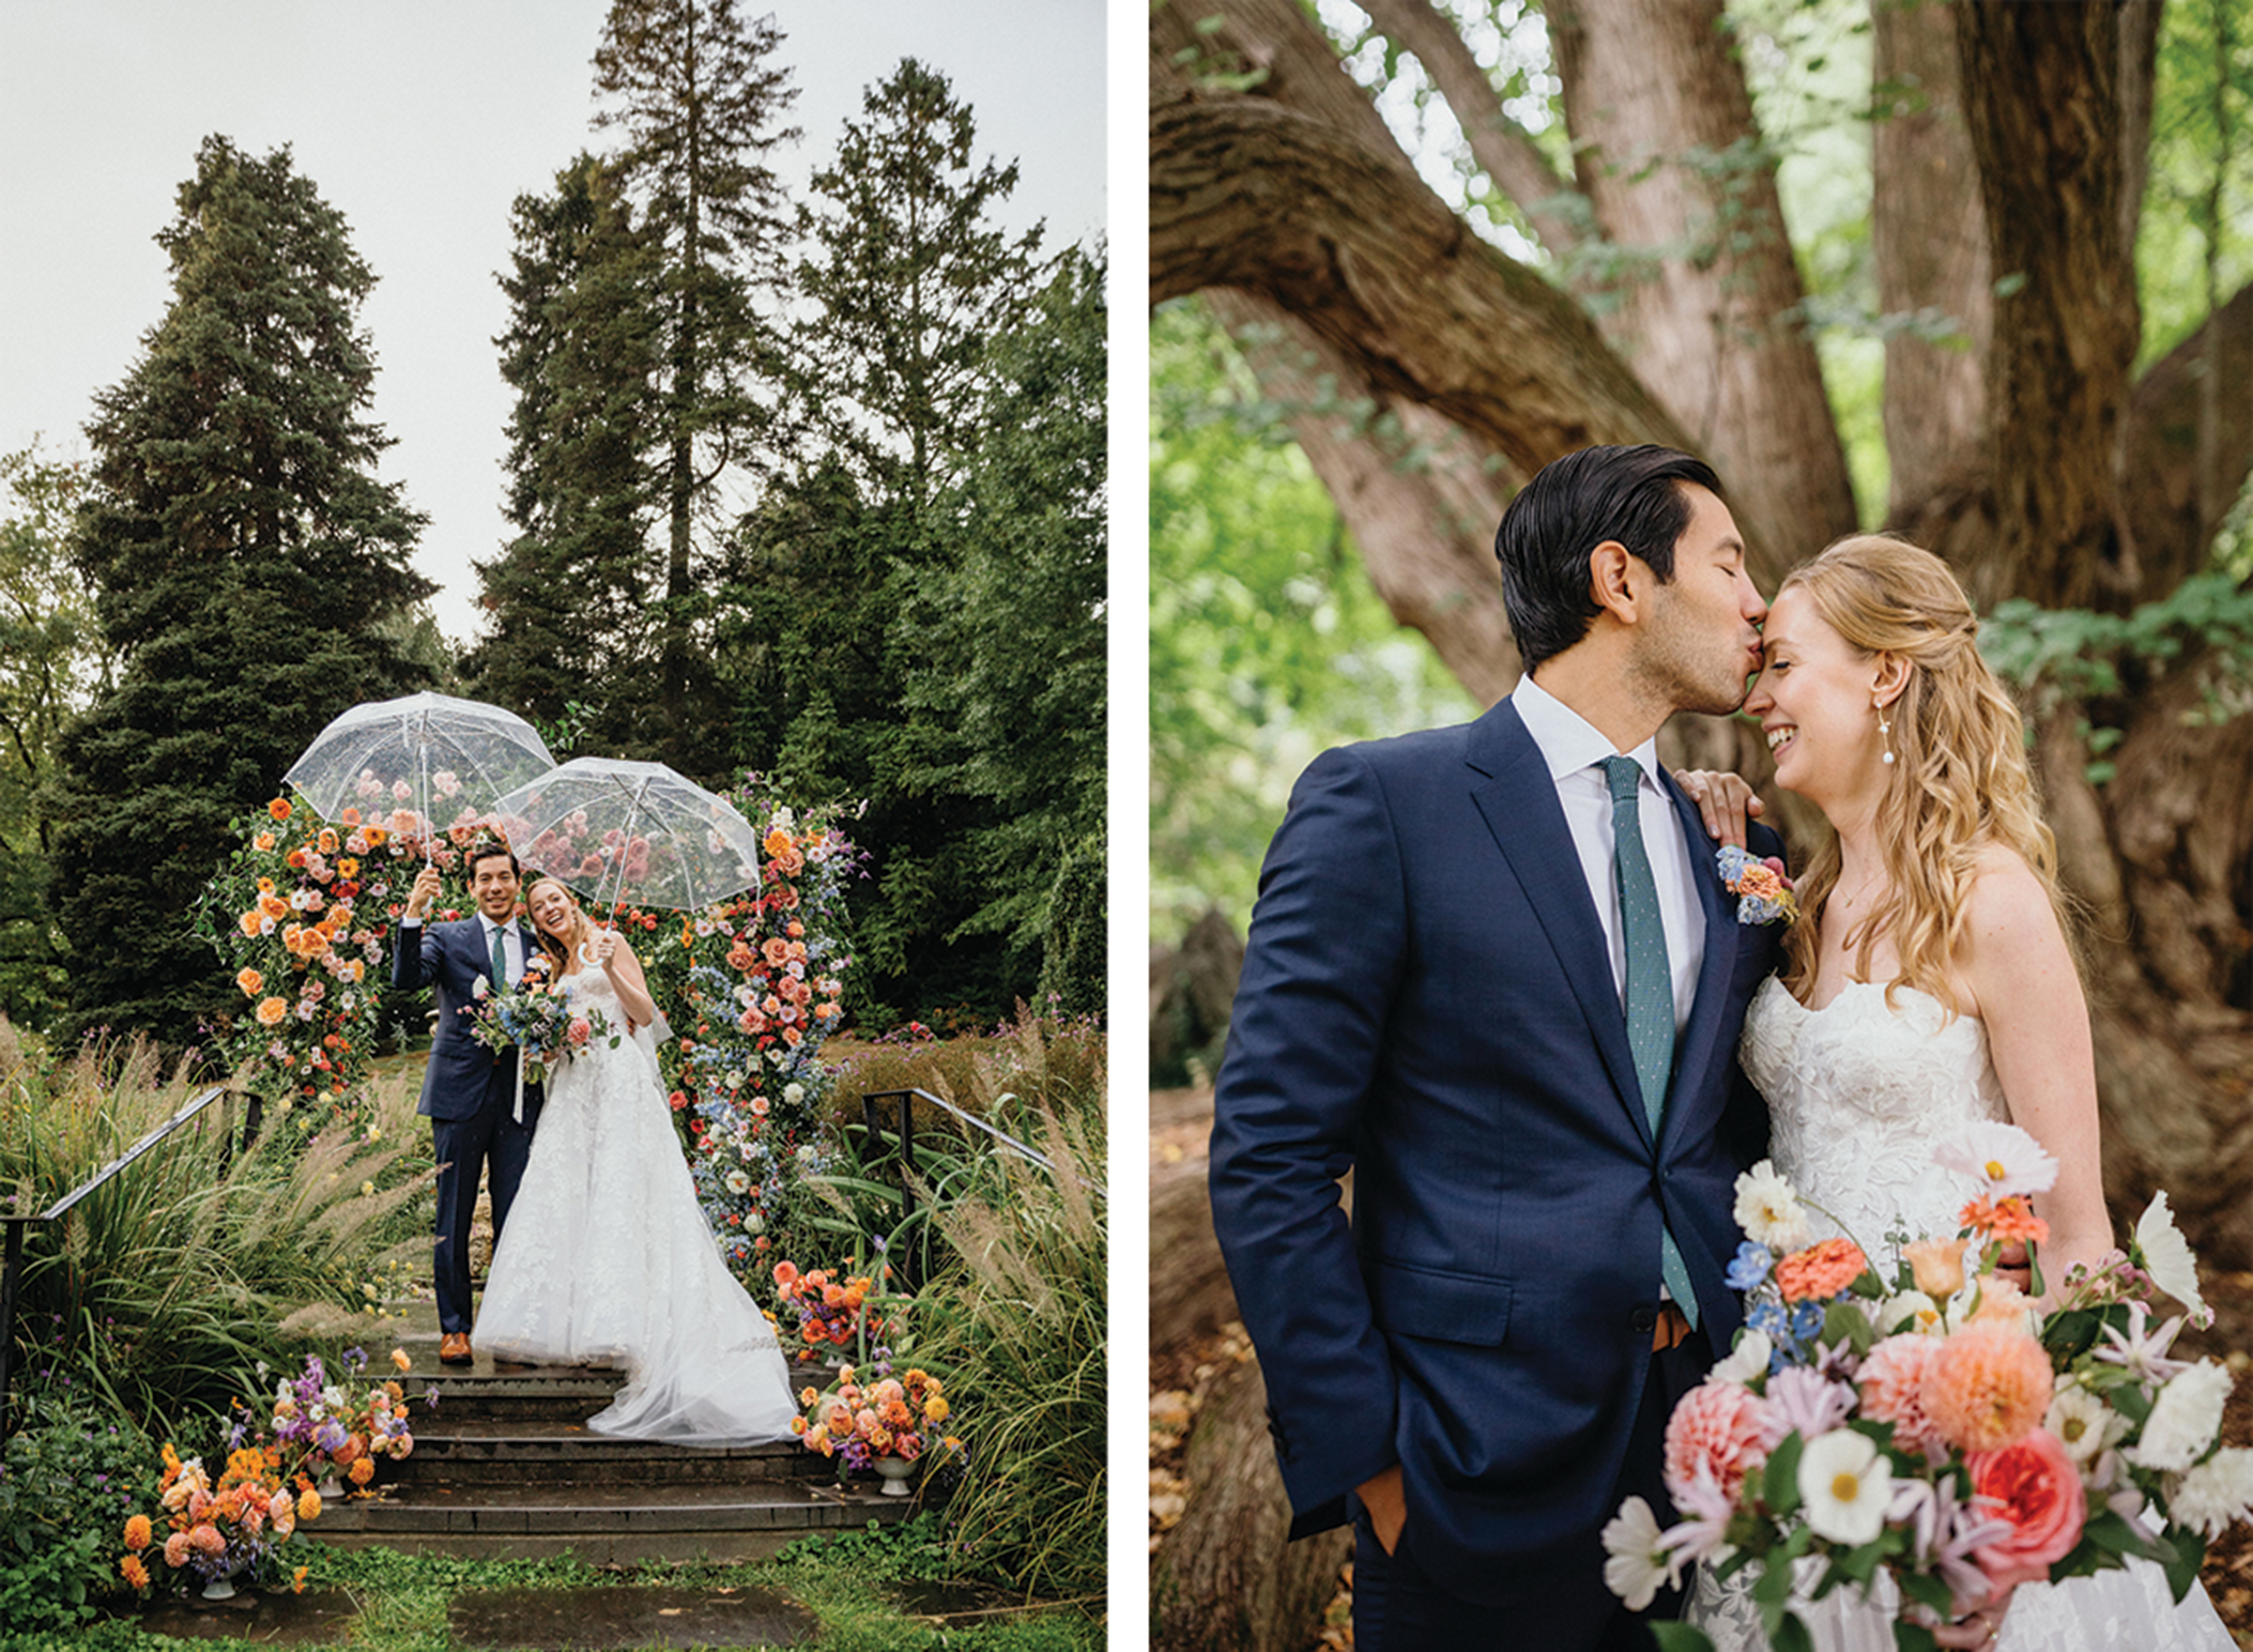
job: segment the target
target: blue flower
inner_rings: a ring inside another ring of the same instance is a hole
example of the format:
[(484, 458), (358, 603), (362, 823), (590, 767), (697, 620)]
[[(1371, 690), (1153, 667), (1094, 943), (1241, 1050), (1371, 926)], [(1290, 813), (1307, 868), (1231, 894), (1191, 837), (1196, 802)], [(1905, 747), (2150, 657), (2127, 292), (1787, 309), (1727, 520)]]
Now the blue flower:
[(1791, 1335), (1788, 1322), (1782, 1307), (1774, 1303), (1761, 1303), (1754, 1306), (1747, 1313), (1746, 1322), (1749, 1327), (1769, 1337), (1772, 1342), (1780, 1342)]
[(1767, 1278), (1773, 1263), (1773, 1258), (1768, 1248), (1752, 1240), (1745, 1240), (1740, 1247), (1736, 1256), (1725, 1272), (1725, 1282), (1733, 1291), (1745, 1292), (1755, 1289)]
[(1790, 1330), (1793, 1338), (1803, 1340), (1813, 1338), (1821, 1330), (1825, 1316), (1823, 1305), (1809, 1301), (1801, 1303), (1793, 1309), (1790, 1320)]

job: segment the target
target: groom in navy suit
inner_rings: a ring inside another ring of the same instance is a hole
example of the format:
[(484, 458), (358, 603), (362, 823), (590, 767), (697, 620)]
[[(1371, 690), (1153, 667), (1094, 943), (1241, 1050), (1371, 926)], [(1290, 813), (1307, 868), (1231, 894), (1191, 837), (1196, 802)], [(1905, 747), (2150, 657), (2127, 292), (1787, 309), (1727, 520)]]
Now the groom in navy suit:
[[(1550, 464), (1511, 502), (1496, 536), (1507, 605), (1526, 674), (1511, 696), (1472, 724), (1326, 752), (1302, 775), (1265, 864), (1217, 1094), (1210, 1172), (1215, 1222), (1263, 1373), (1295, 1537), (1354, 1519), (1356, 1643), (1359, 1652), (1649, 1645), (1649, 1630), (1605, 1589), (1600, 1532), (1625, 1495), (1640, 1493), (1666, 1519), (1660, 1472), (1664, 1419), (1741, 1323), (1723, 1273), (1736, 1247), (1733, 1180), (1766, 1134), (1765, 1112), (1737, 1069), (1735, 1048), (1750, 992), (1777, 961), (1777, 934), (1740, 924), (1695, 809), (1656, 761), (1654, 735), (1673, 711), (1732, 712), (1760, 663), (1761, 599), (1712, 470), (1673, 450), (1588, 449)], [(1755, 853), (1780, 852), (1772, 833), (1754, 827)], [(1355, 1172), (1350, 1227), (1337, 1183)]]
[(437, 1172), (434, 1271), (441, 1333), (440, 1362), (455, 1366), (471, 1364), (472, 1286), (467, 1248), (481, 1176), (489, 1170), (495, 1241), (503, 1228), (529, 1159), (543, 1093), (529, 1078), (517, 1107), (518, 1052), (513, 1048), (498, 1053), (472, 1038), (468, 1016), (481, 988), (520, 981), (535, 942), (516, 914), (520, 870), (511, 850), (494, 835), (482, 835), (467, 850), (477, 916), (457, 922), (424, 924), (441, 883), (438, 872), (427, 864), (417, 879), (400, 920), (394, 944), (392, 984), (404, 991), (434, 987), (438, 1014), (418, 1112), (432, 1119)]

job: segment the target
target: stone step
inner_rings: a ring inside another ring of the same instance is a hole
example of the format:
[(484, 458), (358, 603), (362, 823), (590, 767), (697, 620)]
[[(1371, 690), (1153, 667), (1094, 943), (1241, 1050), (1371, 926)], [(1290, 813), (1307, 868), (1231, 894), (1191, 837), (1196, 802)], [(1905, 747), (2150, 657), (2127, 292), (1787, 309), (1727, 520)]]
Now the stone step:
[(379, 1465), (383, 1480), (402, 1485), (508, 1486), (530, 1482), (606, 1482), (655, 1486), (695, 1482), (738, 1484), (830, 1478), (833, 1464), (792, 1440), (749, 1447), (712, 1448), (618, 1438), (592, 1431), (577, 1421), (453, 1416), (443, 1404), (415, 1430), (415, 1452), (407, 1460)]
[(918, 1502), (791, 1478), (751, 1485), (685, 1484), (660, 1486), (521, 1481), (509, 1487), (417, 1483), (386, 1487), (380, 1495), (325, 1506), (317, 1521), (301, 1528), (307, 1536), (344, 1548), (374, 1547), (469, 1557), (531, 1557), (571, 1553), (594, 1565), (647, 1560), (738, 1562), (768, 1557), (789, 1542), (816, 1532), (844, 1530), (907, 1518)]

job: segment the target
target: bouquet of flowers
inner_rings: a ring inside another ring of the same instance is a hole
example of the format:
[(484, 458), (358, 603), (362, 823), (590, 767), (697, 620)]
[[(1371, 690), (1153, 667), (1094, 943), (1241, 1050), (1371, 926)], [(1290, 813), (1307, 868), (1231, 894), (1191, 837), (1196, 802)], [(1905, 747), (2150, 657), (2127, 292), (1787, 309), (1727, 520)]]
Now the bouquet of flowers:
[(936, 1450), (943, 1455), (931, 1459), (935, 1465), (960, 1452), (958, 1438), (935, 1432), (951, 1415), (951, 1404), (939, 1379), (919, 1369), (911, 1369), (901, 1377), (894, 1376), (889, 1362), (880, 1357), (872, 1381), (862, 1383), (853, 1365), (840, 1368), (837, 1382), (825, 1391), (807, 1386), (799, 1397), (805, 1415), (793, 1419), (792, 1427), (808, 1449), (836, 1461), (842, 1472), (869, 1470), (879, 1459), (893, 1459), (912, 1464)]
[(475, 1002), (461, 1011), (471, 1017), (471, 1037), (498, 1053), (513, 1047), (520, 1048), (525, 1059), (551, 1066), (586, 1048), (598, 1036), (615, 1049), (622, 1038), (598, 1011), (575, 1008), (550, 979), (547, 954), (535, 951), (516, 985), (494, 989), (480, 976)]
[(826, 1344), (841, 1350), (866, 1346), (867, 1338), (882, 1335), (885, 1322), (869, 1311), (867, 1305), (874, 1282), (869, 1277), (847, 1277), (842, 1270), (815, 1269), (802, 1273), (793, 1262), (786, 1260), (776, 1263), (772, 1271), (784, 1312), (795, 1312), (805, 1355), (813, 1355)]
[[(366, 1355), (353, 1348), (345, 1356), (355, 1386), (329, 1384), (322, 1360), (309, 1354), (303, 1373), (279, 1383), (270, 1424), (278, 1460), (289, 1464), (291, 1473), (317, 1476), (342, 1476), (357, 1491), (373, 1481), (376, 1459), (405, 1460), (415, 1447), (403, 1389), (396, 1380), (371, 1384), (360, 1382)], [(402, 1350), (391, 1356), (403, 1373), (410, 1363)]]
[[(1604, 1532), (1607, 1584), (1637, 1609), (1694, 1561), (1709, 1561), (1724, 1579), (1749, 1567), (1765, 1632), (1777, 1646), (1811, 1644), (1791, 1602), (1850, 1583), (1867, 1593), (1881, 1568), (1895, 1580), (1902, 1603), (1898, 1645), (1931, 1648), (1930, 1625), (1965, 1614), (2003, 1584), (2090, 1574), (2139, 1555), (2161, 1564), (2179, 1600), (2194, 1582), (2207, 1542), (2253, 1506), (2253, 1451), (2217, 1444), (2231, 1373), (2216, 1362), (2169, 1357), (2184, 1314), (2152, 1329), (2153, 1297), (2167, 1294), (2204, 1323), (2195, 1262), (2160, 1193), (2139, 1221), (2131, 1248), (2068, 1273), (2046, 1314), (1996, 1268), (2007, 1243), (2036, 1247), (2048, 1235), (2028, 1199), (2053, 1185), (2058, 1166), (2022, 1129), (1982, 1123), (1942, 1145), (1936, 1157), (1977, 1176), (1984, 1190), (1962, 1210), (1954, 1236), (1900, 1240), (1893, 1266), (1881, 1270), (1847, 1237), (1810, 1242), (1807, 1207), (1767, 1160), (1739, 1180), (1736, 1217), (1748, 1234), (1728, 1277), (1751, 1300), (1733, 1352), (1676, 1407), (1665, 1434), (1664, 1484), (1685, 1519), (1663, 1532), (1644, 1500), (1631, 1497)], [(1697, 1630), (1669, 1625), (1670, 1645), (1704, 1645)]]
[[(136, 1591), (152, 1587), (151, 1562), (163, 1566), (167, 1579), (181, 1585), (199, 1581), (214, 1598), (233, 1593), (230, 1579), (241, 1573), (253, 1584), (280, 1582), (281, 1553), (300, 1522), (315, 1521), (322, 1507), (317, 1491), (296, 1491), (282, 1484), (278, 1454), (253, 1445), (234, 1450), (216, 1486), (199, 1458), (181, 1459), (169, 1442), (163, 1446), (160, 1516), (134, 1514), (127, 1520), (122, 1536), (126, 1552), (119, 1561), (121, 1576)], [(307, 1568), (298, 1567), (290, 1585), (301, 1593)], [(170, 1528), (159, 1541), (158, 1522)]]

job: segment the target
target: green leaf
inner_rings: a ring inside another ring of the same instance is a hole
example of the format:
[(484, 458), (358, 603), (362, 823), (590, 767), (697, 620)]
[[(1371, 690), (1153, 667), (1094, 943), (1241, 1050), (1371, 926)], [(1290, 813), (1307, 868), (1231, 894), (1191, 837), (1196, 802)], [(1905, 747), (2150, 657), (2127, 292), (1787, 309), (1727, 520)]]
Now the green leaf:
[[(1926, 1572), (1907, 1571), (1896, 1574), (1902, 1593), (1908, 1598), (1942, 1615), (1953, 1610), (1953, 1594), (1947, 1584), (1936, 1575)], [(1925, 1645), (1933, 1644), (1927, 1635)]]
[(1772, 1451), (1763, 1474), (1763, 1499), (1771, 1512), (1780, 1518), (1789, 1514), (1799, 1507), (1800, 1496), (1797, 1479), (1798, 1468), (1804, 1446), (1796, 1430), (1785, 1437)]

